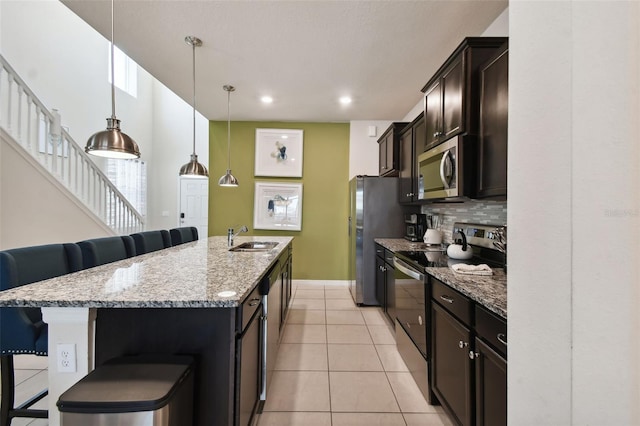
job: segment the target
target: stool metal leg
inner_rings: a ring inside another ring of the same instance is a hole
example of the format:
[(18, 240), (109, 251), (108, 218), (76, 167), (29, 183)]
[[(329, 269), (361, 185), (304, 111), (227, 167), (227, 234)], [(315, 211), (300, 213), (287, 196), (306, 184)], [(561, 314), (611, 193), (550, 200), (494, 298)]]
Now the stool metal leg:
[(14, 404), (14, 396), (15, 387), (14, 376), (13, 355), (2, 355), (0, 359), (1, 397), (0, 406), (0, 426), (9, 426), (11, 422), (10, 412), (13, 408)]

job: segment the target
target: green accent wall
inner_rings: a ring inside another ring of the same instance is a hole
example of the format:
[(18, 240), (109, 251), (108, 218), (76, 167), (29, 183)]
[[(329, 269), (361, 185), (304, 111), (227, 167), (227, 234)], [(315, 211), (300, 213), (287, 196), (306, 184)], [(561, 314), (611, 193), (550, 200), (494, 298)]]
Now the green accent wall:
[[(349, 167), (349, 138), (350, 128), (348, 123), (246, 122), (231, 122), (231, 168), (240, 185), (236, 188), (219, 187), (216, 182), (227, 170), (227, 122), (211, 121), (210, 125), (209, 192), (209, 218), (208, 229), (209, 235), (226, 235), (228, 228), (246, 225), (249, 229), (248, 235), (273, 236), (293, 236), (293, 278), (315, 280), (348, 280), (348, 226), (349, 204), (348, 171)], [(302, 231), (253, 230), (254, 183), (255, 181), (303, 183), (302, 208)], [(255, 141), (256, 128), (303, 129), (303, 178), (254, 177)]]

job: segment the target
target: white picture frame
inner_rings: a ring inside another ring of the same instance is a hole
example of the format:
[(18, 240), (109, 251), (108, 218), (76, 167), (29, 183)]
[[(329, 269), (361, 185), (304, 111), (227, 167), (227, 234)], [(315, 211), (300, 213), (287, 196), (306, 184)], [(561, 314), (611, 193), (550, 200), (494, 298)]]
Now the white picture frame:
[(260, 229), (290, 231), (301, 231), (302, 221), (302, 194), (303, 190), (302, 183), (287, 183), (255, 182), (254, 205), (254, 229)]
[(256, 129), (255, 150), (255, 157), (254, 176), (281, 177), (302, 177), (303, 157), (303, 130), (293, 129), (281, 129), (260, 128)]

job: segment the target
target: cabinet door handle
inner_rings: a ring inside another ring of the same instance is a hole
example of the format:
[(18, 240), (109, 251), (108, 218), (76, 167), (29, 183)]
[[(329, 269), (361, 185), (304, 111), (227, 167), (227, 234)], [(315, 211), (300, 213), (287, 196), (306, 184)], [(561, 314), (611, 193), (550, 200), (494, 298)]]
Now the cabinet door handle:
[(445, 301), (446, 302), (450, 304), (452, 304), (454, 303), (454, 299), (450, 297), (445, 295), (441, 295), (440, 298), (440, 299)]
[(472, 351), (469, 351), (469, 357), (472, 361), (473, 360), (480, 357), (480, 353)]
[(248, 305), (251, 307), (258, 305), (260, 303), (260, 299), (258, 298), (255, 298), (251, 299)]
[(458, 345), (460, 349), (463, 349), (468, 346), (468, 343), (467, 342), (459, 341), (459, 344)]
[(496, 335), (498, 341), (506, 346), (507, 346), (507, 338), (505, 334), (501, 333), (500, 333)]

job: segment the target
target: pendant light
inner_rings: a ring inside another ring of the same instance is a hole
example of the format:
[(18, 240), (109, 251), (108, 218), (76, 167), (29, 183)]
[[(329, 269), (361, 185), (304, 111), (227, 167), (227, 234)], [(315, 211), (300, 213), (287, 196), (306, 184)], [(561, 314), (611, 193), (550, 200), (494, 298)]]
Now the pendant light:
[(195, 48), (202, 45), (202, 41), (198, 38), (194, 36), (188, 36), (184, 38), (186, 43), (192, 46), (193, 54), (192, 56), (193, 60), (193, 153), (191, 154), (191, 158), (189, 162), (185, 164), (180, 168), (179, 175), (182, 176), (208, 178), (209, 174), (207, 168), (202, 164), (197, 161), (197, 156), (195, 150), (196, 139), (195, 136), (195, 124), (196, 102), (195, 79)]
[(238, 187), (238, 180), (231, 174), (230, 159), (230, 92), (235, 91), (235, 87), (230, 85), (224, 85), (223, 88), (227, 92), (228, 96), (228, 123), (227, 128), (228, 132), (228, 165), (227, 169), (226, 174), (221, 177), (218, 182), (219, 186), (228, 187)]
[(140, 157), (139, 147), (134, 140), (120, 130), (120, 120), (117, 119), (115, 113), (115, 90), (114, 67), (114, 0), (111, 1), (111, 41), (110, 45), (111, 67), (111, 89), (112, 111), (111, 117), (107, 119), (107, 129), (96, 133), (89, 138), (84, 151), (95, 156), (111, 158), (128, 159), (134, 159)]

